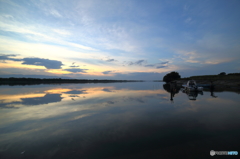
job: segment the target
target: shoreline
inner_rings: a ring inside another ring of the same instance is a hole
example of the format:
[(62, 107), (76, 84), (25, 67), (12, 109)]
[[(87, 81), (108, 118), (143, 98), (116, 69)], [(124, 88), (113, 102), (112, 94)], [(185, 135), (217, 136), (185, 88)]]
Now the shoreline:
[[(240, 81), (235, 79), (230, 79), (228, 80), (195, 80), (197, 84), (207, 85), (211, 85), (211, 81), (212, 81), (212, 83), (214, 87), (215, 91), (228, 91), (226, 90), (233, 91), (239, 91), (240, 93)], [(184, 79), (179, 79), (181, 80), (176, 80), (176, 82), (178, 86), (182, 86), (182, 85), (187, 83), (188, 80)]]
[(76, 83), (74, 84), (81, 83), (114, 83), (131, 82), (143, 82), (145, 81), (139, 80), (109, 80), (105, 79), (101, 80), (96, 79), (92, 80), (86, 79), (48, 79), (30, 78), (0, 78), (0, 85), (27, 85), (44, 84), (59, 84)]

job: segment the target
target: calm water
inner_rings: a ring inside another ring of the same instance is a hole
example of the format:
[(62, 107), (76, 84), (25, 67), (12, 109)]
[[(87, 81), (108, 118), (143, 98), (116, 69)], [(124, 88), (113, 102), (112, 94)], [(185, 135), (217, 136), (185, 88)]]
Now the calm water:
[[(0, 86), (0, 158), (30, 158), (45, 159), (52, 158), (56, 159), (69, 158), (77, 159), (126, 158), (203, 158), (210, 157), (210, 150), (221, 151), (240, 151), (240, 94), (233, 92), (210, 92), (206, 90), (201, 94), (190, 96), (180, 91), (174, 95), (172, 102), (167, 84), (157, 82), (143, 82), (141, 83), (120, 83), (98, 84), (73, 84), (51, 85), (13, 86)], [(239, 156), (220, 156), (230, 158), (240, 157)], [(197, 100), (189, 100), (195, 98)]]

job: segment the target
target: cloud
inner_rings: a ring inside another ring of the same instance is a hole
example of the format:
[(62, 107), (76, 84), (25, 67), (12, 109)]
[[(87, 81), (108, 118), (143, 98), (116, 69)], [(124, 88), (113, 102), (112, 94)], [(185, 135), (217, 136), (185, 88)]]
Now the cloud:
[(150, 65), (145, 65), (145, 67), (154, 67), (156, 65), (152, 64), (148, 64)]
[(187, 18), (185, 21), (185, 23), (190, 23), (192, 20), (192, 18)]
[(135, 62), (130, 61), (129, 63), (128, 61), (128, 64), (129, 66), (134, 65), (142, 66), (144, 64), (142, 63), (147, 63), (147, 61), (145, 60), (139, 60)]
[[(29, 72), (28, 73), (31, 71), (22, 69), (15, 68), (14, 69), (20, 73), (21, 71), (25, 71), (24, 74), (4, 74), (0, 73), (0, 77), (3, 78), (15, 77), (18, 78), (60, 78), (67, 79), (71, 79), (71, 77), (65, 76), (54, 76), (54, 74), (40, 75), (29, 74), (25, 74), (25, 72)], [(46, 73), (45, 71), (44, 73)]]
[(170, 62), (168, 61), (163, 62), (154, 64), (145, 65), (144, 67), (156, 67), (158, 69), (159, 68), (163, 68), (168, 66), (166, 65)]
[(72, 65), (74, 66), (69, 66), (72, 67), (78, 67), (80, 66), (76, 66)]
[[(21, 35), (28, 39), (40, 42), (48, 42), (53, 43), (64, 46), (71, 47), (79, 48), (85, 50), (97, 51), (96, 50), (96, 49), (73, 42), (68, 42), (70, 41), (66, 40), (60, 36), (58, 35), (63, 35), (64, 37), (67, 35), (73, 35), (69, 31), (61, 29), (56, 29), (52, 27), (45, 25), (24, 25), (20, 22), (2, 21), (0, 21), (0, 30), (8, 32), (13, 32)], [(49, 30), (53, 30), (53, 32), (49, 32)], [(56, 33), (58, 34), (54, 34), (54, 32)]]
[(74, 65), (75, 63), (74, 61), (70, 67), (74, 67), (72, 68), (77, 67), (79, 67), (79, 64), (78, 66)]
[(108, 74), (114, 72), (112, 71), (105, 71), (101, 73), (105, 74)]
[(15, 57), (18, 55), (12, 54), (8, 55), (0, 55), (0, 60), (4, 62), (4, 60), (17, 61), (22, 61), (22, 59), (9, 58), (11, 57)]
[(23, 61), (22, 64), (26, 65), (30, 65), (43, 66), (48, 69), (61, 69), (62, 64), (63, 65), (61, 61), (45, 59), (41, 58), (26, 58), (20, 59), (12, 58), (10, 57), (15, 57), (18, 55), (12, 54), (8, 55), (0, 55), (0, 60), (3, 60), (4, 63), (4, 60), (17, 61)]
[(84, 71), (89, 69), (82, 69), (78, 68), (75, 68), (71, 69), (64, 69), (70, 72), (75, 73), (81, 72), (82, 73), (86, 73), (86, 71)]
[(206, 57), (204, 54), (203, 56), (203, 52), (200, 53), (202, 54), (201, 56), (199, 52), (195, 51), (191, 51), (177, 50), (177, 54), (178, 54), (176, 57), (183, 60), (185, 62), (189, 63), (202, 64), (202, 62), (204, 58), (204, 56)]
[(166, 73), (150, 72), (132, 72), (130, 73), (125, 74), (123, 73), (118, 73), (113, 77), (116, 79), (121, 79), (136, 80), (157, 80), (162, 79), (162, 78)]
[(203, 63), (208, 64), (213, 64), (211, 65), (216, 64), (225, 63), (230, 62), (234, 60), (233, 58), (227, 58), (225, 59), (217, 59), (211, 60), (207, 60)]
[(52, 8), (49, 12), (49, 13), (58, 18), (61, 18), (62, 16), (57, 10), (53, 9)]
[(109, 62), (113, 62), (117, 60), (114, 59), (109, 59), (105, 61)]
[(59, 34), (64, 35), (71, 35), (71, 33), (69, 31), (60, 29), (53, 29), (53, 31)]
[(164, 62), (159, 63), (161, 64), (166, 64), (170, 62), (168, 61)]
[(164, 68), (168, 66), (158, 66), (155, 68), (159, 69), (160, 68)]
[(53, 60), (38, 58), (23, 58), (22, 61), (25, 61), (21, 64), (30, 65), (43, 66), (48, 69), (61, 69), (62, 64), (63, 65), (61, 61)]
[(145, 62), (145, 60), (139, 60), (135, 62), (137, 65), (142, 65), (143, 62)]

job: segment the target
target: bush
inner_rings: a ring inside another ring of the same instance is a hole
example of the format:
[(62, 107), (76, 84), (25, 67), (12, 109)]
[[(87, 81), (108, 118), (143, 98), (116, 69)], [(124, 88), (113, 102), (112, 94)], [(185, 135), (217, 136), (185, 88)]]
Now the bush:
[(225, 72), (222, 72), (218, 75), (226, 75), (226, 73)]
[(166, 82), (170, 82), (174, 80), (180, 79), (181, 77), (178, 72), (172, 72), (167, 74), (163, 77), (163, 81)]

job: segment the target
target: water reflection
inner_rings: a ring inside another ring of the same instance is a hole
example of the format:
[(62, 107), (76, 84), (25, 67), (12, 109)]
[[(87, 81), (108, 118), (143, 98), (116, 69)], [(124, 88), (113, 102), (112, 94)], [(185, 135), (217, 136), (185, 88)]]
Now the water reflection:
[[(185, 94), (179, 92), (180, 88), (167, 85), (159, 84), (153, 90), (153, 83), (129, 83), (124, 84), (120, 83), (108, 84), (81, 84), (51, 85), (15, 87), (4, 86), (0, 90), (0, 100), (1, 104), (0, 115), (0, 158), (52, 158), (56, 159), (67, 158), (173, 158), (181, 156), (192, 158), (207, 158), (211, 149), (218, 150), (238, 150), (239, 146), (240, 120), (239, 114), (240, 110), (239, 105), (240, 100), (238, 94), (229, 92), (218, 93), (218, 98), (213, 98), (207, 93), (196, 97), (199, 99), (193, 102), (187, 99)], [(169, 102), (171, 98), (174, 99), (174, 103)], [(6, 109), (8, 108), (19, 108), (17, 109)]]
[(202, 90), (201, 92), (197, 91), (187, 91), (183, 89), (182, 92), (185, 93), (187, 94), (185, 95), (187, 95), (189, 100), (191, 100), (195, 101), (200, 93), (201, 96), (202, 94), (203, 96), (203, 94)]
[(62, 93), (69, 94), (87, 94), (86, 90), (72, 90), (70, 91), (64, 92)]
[(170, 101), (173, 102), (173, 97), (176, 95), (174, 94), (178, 94), (180, 89), (180, 86), (179, 88), (175, 82), (171, 82), (167, 84), (163, 84), (163, 88), (168, 92), (170, 93)]
[(210, 87), (211, 96), (215, 98), (218, 96), (215, 96), (214, 91), (215, 89), (213, 83)]
[(18, 105), (21, 105), (30, 106), (46, 104), (57, 102), (60, 102), (62, 98), (61, 95), (62, 94), (47, 94), (49, 93), (46, 94), (42, 97), (33, 97), (25, 98), (21, 98), (16, 101), (11, 101), (3, 99), (1, 99), (0, 107), (3, 108), (18, 108), (14, 106)]

